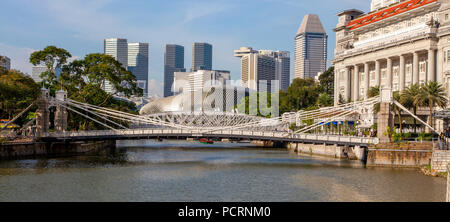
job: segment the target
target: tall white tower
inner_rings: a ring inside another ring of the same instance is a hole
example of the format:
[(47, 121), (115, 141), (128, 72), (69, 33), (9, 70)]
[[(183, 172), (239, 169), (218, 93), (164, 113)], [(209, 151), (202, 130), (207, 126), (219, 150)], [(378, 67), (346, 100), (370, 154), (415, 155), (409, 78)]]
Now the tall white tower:
[[(104, 54), (109, 55), (113, 57), (119, 62), (120, 62), (125, 69), (127, 69), (128, 65), (128, 46), (127, 39), (114, 38), (104, 39)], [(114, 87), (107, 81), (105, 81), (104, 88), (105, 91), (109, 93), (114, 93)]]

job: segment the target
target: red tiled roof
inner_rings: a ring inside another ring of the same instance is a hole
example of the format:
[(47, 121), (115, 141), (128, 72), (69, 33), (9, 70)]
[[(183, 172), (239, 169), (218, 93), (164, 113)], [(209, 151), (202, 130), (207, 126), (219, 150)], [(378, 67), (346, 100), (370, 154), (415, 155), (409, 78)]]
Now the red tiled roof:
[(399, 14), (412, 10), (437, 1), (438, 0), (410, 0), (398, 4), (375, 13), (356, 19), (348, 23), (347, 28), (350, 28), (351, 30), (359, 28), (379, 21)]

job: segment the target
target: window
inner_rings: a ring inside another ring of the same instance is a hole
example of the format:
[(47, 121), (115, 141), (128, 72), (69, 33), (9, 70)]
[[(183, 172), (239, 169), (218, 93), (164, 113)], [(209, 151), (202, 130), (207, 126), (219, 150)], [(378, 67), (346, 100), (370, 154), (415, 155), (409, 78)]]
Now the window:
[(398, 91), (399, 89), (398, 84), (393, 84), (393, 91)]
[(447, 54), (447, 58), (446, 61), (449, 61), (450, 59), (450, 50), (448, 50), (446, 54)]
[(398, 77), (399, 75), (399, 67), (394, 67), (393, 70), (393, 77)]
[(375, 80), (375, 71), (371, 71), (370, 74), (370, 78), (371, 80)]
[(423, 61), (419, 63), (419, 72), (421, 73), (425, 73), (426, 69), (426, 63)]
[(446, 22), (449, 18), (449, 14), (445, 14), (445, 20)]
[(388, 70), (384, 69), (382, 70), (381, 71), (381, 75), (382, 79), (386, 79), (386, 71)]

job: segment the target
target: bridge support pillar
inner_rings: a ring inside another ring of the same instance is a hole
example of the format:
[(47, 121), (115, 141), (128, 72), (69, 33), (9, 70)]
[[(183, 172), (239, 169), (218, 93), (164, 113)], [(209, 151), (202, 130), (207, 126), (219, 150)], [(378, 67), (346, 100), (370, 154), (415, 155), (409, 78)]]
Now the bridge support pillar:
[[(58, 132), (63, 132), (67, 130), (67, 124), (68, 126), (67, 120), (67, 116), (68, 114), (66, 108), (58, 105), (57, 106), (55, 114), (55, 131)], [(67, 92), (61, 90), (56, 92), (56, 100), (63, 102), (65, 102), (67, 99)]]
[(37, 101), (38, 107), (37, 111), (36, 112), (36, 136), (39, 137), (45, 136), (49, 131), (50, 122), (49, 119), (50, 110), (49, 109), (49, 97), (50, 99), (49, 91), (46, 89), (41, 89), (41, 94)]
[(391, 104), (394, 102), (392, 89), (388, 87), (389, 88), (382, 88), (380, 92), (380, 100), (381, 98), (380, 106), (380, 110), (378, 114), (378, 115), (377, 135), (380, 141), (380, 143), (389, 143), (391, 140), (391, 136), (389, 132), (388, 134), (388, 129), (390, 129), (391, 133), (394, 129), (394, 117), (392, 113), (392, 109)]
[(391, 133), (394, 128), (394, 119), (391, 111), (391, 104), (389, 103), (383, 103), (383, 101), (380, 105), (380, 110), (378, 114), (378, 121), (377, 130), (378, 138), (380, 139), (380, 143), (387, 143), (391, 141), (390, 139), (391, 135), (389, 135), (388, 130), (389, 127)]

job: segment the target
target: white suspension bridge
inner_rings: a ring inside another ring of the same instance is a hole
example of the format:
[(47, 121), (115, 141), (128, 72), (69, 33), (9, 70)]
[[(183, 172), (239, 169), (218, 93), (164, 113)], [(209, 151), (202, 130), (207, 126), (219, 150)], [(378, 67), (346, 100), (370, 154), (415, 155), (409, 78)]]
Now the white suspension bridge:
[[(379, 96), (373, 98), (332, 107), (327, 107), (309, 111), (303, 111), (273, 118), (264, 118), (242, 114), (218, 112), (175, 112), (146, 115), (137, 115), (67, 99), (65, 92), (57, 92), (56, 98), (51, 98), (46, 90), (43, 90), (41, 97), (36, 101), (39, 107), (36, 118), (29, 122), (24, 127), (29, 126), (35, 122), (37, 127), (36, 137), (43, 141), (49, 142), (56, 141), (122, 140), (133, 139), (172, 138), (208, 138), (246, 140), (257, 140), (287, 143), (288, 142), (295, 142), (361, 146), (366, 147), (380, 142), (380, 138), (336, 135), (323, 135), (311, 133), (318, 128), (330, 123), (350, 117), (357, 117), (363, 114), (364, 110), (371, 110), (376, 103), (394, 103), (405, 111), (436, 132), (440, 133), (391, 98), (384, 100)], [(84, 131), (72, 132), (66, 131), (67, 125), (67, 111), (75, 113), (102, 126), (108, 130), (94, 131)], [(55, 132), (49, 132), (49, 110), (52, 106), (56, 107), (55, 120)], [(289, 126), (292, 119), (300, 120), (300, 122), (312, 122), (295, 131), (289, 130)], [(21, 113), (21, 115), (31, 108), (31, 105)]]

